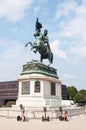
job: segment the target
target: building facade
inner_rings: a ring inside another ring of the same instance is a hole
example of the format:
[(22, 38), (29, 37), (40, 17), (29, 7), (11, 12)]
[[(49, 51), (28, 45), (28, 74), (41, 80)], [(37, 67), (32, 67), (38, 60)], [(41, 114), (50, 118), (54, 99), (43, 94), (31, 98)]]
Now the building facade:
[(0, 105), (5, 105), (10, 101), (16, 101), (16, 100), (18, 97), (18, 81), (7, 81), (5, 82), (0, 82)]
[(62, 100), (68, 100), (67, 93), (67, 86), (63, 84), (62, 83), (61, 88)]

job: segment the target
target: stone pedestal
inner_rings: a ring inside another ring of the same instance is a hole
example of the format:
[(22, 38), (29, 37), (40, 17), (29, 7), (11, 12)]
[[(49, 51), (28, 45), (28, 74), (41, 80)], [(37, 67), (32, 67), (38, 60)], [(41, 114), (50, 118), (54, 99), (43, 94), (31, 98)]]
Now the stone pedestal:
[(42, 63), (38, 61), (33, 61), (31, 62), (26, 63), (28, 64), (23, 65), (23, 70), (20, 76), (18, 77), (19, 85), (18, 100), (16, 101), (16, 105), (24, 104), (22, 105), (29, 107), (35, 107), (33, 108), (40, 107), (59, 107), (61, 103), (61, 79), (60, 81), (57, 75), (57, 70)]

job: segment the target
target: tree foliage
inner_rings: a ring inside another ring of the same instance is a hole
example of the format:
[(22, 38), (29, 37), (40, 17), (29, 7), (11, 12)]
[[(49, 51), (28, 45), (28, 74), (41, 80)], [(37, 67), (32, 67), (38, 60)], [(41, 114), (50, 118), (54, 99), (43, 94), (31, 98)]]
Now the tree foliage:
[(74, 96), (73, 101), (76, 103), (84, 102), (84, 96), (80, 93), (79, 92)]
[(86, 99), (86, 90), (83, 89), (78, 92), (81, 93)]
[(68, 98), (73, 100), (74, 96), (76, 95), (78, 91), (77, 90), (74, 86), (69, 87), (71, 86), (69, 86), (67, 89), (67, 94)]
[(86, 90), (83, 89), (79, 91), (75, 88), (77, 87), (72, 86), (68, 86), (70, 87), (67, 87), (67, 94), (68, 98), (72, 100), (76, 103), (86, 103)]

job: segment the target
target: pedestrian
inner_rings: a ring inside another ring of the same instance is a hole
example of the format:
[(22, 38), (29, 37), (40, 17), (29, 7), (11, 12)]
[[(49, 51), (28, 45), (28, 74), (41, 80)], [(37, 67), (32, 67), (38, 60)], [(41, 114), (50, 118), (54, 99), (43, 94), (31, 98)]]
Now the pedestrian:
[(22, 122), (25, 121), (25, 114), (24, 116), (25, 111), (25, 107), (21, 104), (20, 104), (21, 116), (21, 120)]
[(66, 111), (64, 111), (63, 116), (64, 120), (67, 121), (68, 121), (68, 112)]

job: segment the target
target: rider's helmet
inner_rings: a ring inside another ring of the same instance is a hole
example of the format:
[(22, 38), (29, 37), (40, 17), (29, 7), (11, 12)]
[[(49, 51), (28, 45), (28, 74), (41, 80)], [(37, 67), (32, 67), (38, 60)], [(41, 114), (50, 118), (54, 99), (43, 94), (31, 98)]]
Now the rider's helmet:
[(48, 30), (46, 29), (43, 31), (48, 32)]
[(44, 31), (44, 35), (47, 35), (48, 34), (48, 30), (46, 28)]

